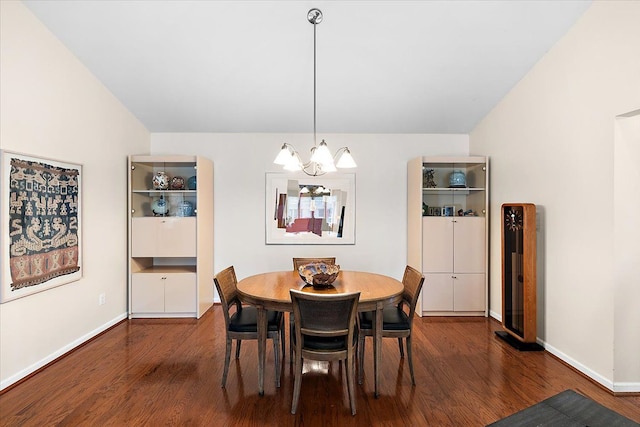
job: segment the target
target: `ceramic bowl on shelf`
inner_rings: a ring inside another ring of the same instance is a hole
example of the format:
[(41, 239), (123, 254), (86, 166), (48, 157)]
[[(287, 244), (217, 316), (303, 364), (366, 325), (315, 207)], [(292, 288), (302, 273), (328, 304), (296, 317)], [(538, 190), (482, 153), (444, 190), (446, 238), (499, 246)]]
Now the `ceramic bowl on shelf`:
[(306, 283), (315, 287), (329, 287), (336, 279), (340, 269), (340, 265), (321, 263), (312, 263), (303, 265), (298, 268), (299, 275)]

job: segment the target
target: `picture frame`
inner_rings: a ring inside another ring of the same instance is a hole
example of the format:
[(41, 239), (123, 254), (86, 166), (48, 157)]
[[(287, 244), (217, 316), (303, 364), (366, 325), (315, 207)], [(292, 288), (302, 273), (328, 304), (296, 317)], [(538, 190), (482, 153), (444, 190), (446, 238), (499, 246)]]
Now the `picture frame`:
[(455, 215), (455, 207), (453, 206), (444, 206), (442, 209), (442, 216), (450, 217)]
[(429, 215), (427, 216), (441, 216), (441, 207), (435, 206), (429, 206), (428, 213), (429, 211)]
[(68, 162), (2, 150), (0, 164), (0, 257), (2, 269), (0, 288), (0, 304), (79, 280), (83, 276), (82, 260), (82, 165)]
[(319, 176), (311, 176), (295, 173), (266, 173), (265, 206), (265, 244), (301, 244), (342, 245), (355, 244), (355, 174), (335, 174)]

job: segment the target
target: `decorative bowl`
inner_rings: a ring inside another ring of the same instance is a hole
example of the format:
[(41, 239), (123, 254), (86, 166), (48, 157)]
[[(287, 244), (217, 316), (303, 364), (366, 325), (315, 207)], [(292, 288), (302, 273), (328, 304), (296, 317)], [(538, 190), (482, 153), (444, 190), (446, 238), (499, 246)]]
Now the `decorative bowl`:
[(300, 276), (306, 283), (315, 287), (329, 287), (336, 279), (340, 269), (340, 265), (321, 263), (310, 263), (299, 267), (298, 270)]
[(183, 177), (179, 176), (175, 176), (170, 179), (169, 184), (170, 189), (175, 190), (183, 190), (185, 187), (185, 181)]

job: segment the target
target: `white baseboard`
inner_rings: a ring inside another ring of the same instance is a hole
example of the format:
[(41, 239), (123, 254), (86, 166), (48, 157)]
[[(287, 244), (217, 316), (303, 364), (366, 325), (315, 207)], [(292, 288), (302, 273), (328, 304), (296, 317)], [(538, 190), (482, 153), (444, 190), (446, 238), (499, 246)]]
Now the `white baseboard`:
[(60, 357), (92, 338), (123, 320), (127, 318), (127, 314), (123, 313), (106, 323), (84, 335), (75, 340), (24, 369), (0, 382), (0, 391), (8, 387), (40, 369)]
[[(611, 380), (606, 378), (575, 360), (565, 354), (556, 348), (537, 338), (537, 343), (543, 346), (545, 350), (552, 354), (561, 360), (582, 373), (586, 376), (597, 382), (609, 390), (616, 393), (635, 393), (640, 392), (640, 383), (620, 382), (614, 382)], [(500, 322), (502, 322), (501, 314), (491, 310), (488, 315)]]
[(640, 393), (640, 383), (620, 382), (614, 382), (614, 387), (613, 391), (617, 393)]

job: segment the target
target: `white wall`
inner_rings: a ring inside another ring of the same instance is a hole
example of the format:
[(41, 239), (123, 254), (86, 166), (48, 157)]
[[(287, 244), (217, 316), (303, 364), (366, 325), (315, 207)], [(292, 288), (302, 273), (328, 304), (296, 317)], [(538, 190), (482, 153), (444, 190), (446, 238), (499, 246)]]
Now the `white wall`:
[[(637, 292), (616, 285), (619, 260), (614, 258), (614, 232), (616, 217), (614, 212), (614, 125), (616, 116), (640, 108), (640, 2), (604, 2), (595, 2), (578, 22), (470, 134), (470, 150), (491, 156), (491, 242), (500, 242), (500, 205), (506, 202), (531, 202), (539, 205), (542, 214), (540, 234), (543, 245), (543, 275), (537, 278), (543, 288), (542, 330), (537, 333), (548, 349), (604, 385), (617, 391), (640, 391), (639, 360), (637, 356), (613, 357), (626, 347), (613, 336), (622, 333), (625, 341), (633, 339), (635, 348), (640, 340), (638, 324), (618, 324), (629, 315), (636, 319), (639, 309)], [(493, 316), (500, 317), (500, 244), (491, 246), (491, 308)], [(640, 237), (636, 223), (626, 229), (636, 243)], [(626, 167), (637, 168), (638, 156), (626, 163)], [(623, 196), (629, 201), (637, 197), (637, 193)], [(633, 296), (633, 302), (613, 304)], [(630, 293), (616, 295), (617, 291)]]
[[(83, 230), (83, 276), (81, 280), (0, 305), (0, 388), (5, 388), (126, 316), (126, 259), (126, 158), (127, 154), (149, 152), (149, 132), (106, 89), (19, 1), (0, 1), (0, 149), (82, 164)], [(106, 305), (98, 306), (99, 293), (106, 293)]]
[(640, 246), (638, 242), (640, 235), (640, 222), (637, 217), (640, 210), (640, 168), (636, 167), (640, 156), (640, 110), (616, 119), (614, 158), (614, 255), (615, 262), (614, 283), (614, 379), (620, 390), (633, 390), (640, 380), (640, 288), (637, 270), (640, 257)]
[(151, 137), (151, 150), (153, 154), (180, 153), (201, 155), (214, 160), (214, 272), (233, 264), (239, 278), (271, 270), (284, 270), (292, 268), (291, 260), (292, 256), (335, 256), (343, 269), (362, 269), (401, 278), (406, 262), (407, 213), (406, 209), (407, 161), (414, 157), (426, 155), (468, 155), (468, 135), (398, 135), (328, 134), (318, 135), (318, 140), (325, 138), (331, 150), (348, 145), (358, 165), (356, 170), (356, 245), (265, 245), (265, 172), (283, 172), (280, 167), (272, 163), (283, 142), (292, 143), (305, 159), (313, 143), (313, 135), (289, 134), (225, 134), (153, 133)]

